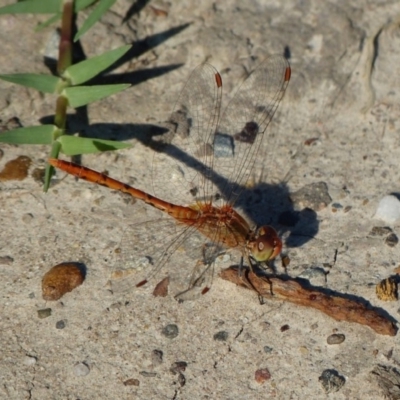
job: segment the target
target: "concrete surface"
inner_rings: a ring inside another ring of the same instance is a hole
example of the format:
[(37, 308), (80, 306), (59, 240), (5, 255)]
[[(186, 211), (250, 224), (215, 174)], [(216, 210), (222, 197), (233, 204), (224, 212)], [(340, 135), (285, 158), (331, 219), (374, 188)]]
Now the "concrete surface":
[[(256, 183), (268, 183), (268, 217), (263, 217), (280, 229), (286, 242), (285, 252), (291, 259), (287, 272), (294, 277), (316, 265), (328, 273), (322, 283), (332, 290), (361, 297), (398, 319), (398, 302), (382, 302), (375, 297), (375, 284), (392, 274), (400, 259), (400, 246), (385, 245), (385, 236), (370, 236), (371, 228), (388, 224), (372, 218), (382, 196), (399, 192), (400, 118), (400, 3), (389, 1), (235, 1), (150, 2), (124, 24), (120, 23), (132, 4), (121, 0), (81, 42), (87, 57), (127, 43), (137, 43), (137, 54), (113, 72), (136, 84), (122, 93), (87, 107), (88, 128), (83, 113), (72, 113), (71, 128), (84, 130), (86, 136), (114, 137), (132, 143), (133, 149), (82, 157), (82, 164), (141, 188), (150, 188), (152, 151), (141, 139), (169, 117), (174, 99), (195, 65), (207, 60), (221, 72), (226, 97), (258, 62), (270, 54), (290, 53), (292, 77), (287, 93), (270, 128), (270, 137), (253, 175)], [(0, 182), (0, 310), (0, 398), (18, 399), (383, 399), (383, 393), (370, 373), (377, 364), (399, 366), (398, 337), (381, 336), (364, 326), (336, 321), (316, 311), (280, 302), (259, 303), (256, 295), (215, 277), (211, 291), (196, 301), (179, 304), (173, 297), (153, 298), (151, 288), (114, 295), (106, 284), (114, 267), (115, 251), (127, 226), (139, 218), (150, 218), (155, 211), (106, 189), (67, 177), (53, 186), (46, 195), (30, 174), (24, 181)], [(33, 33), (40, 16), (0, 16), (0, 72), (48, 72), (41, 59), (53, 29)], [(299, 230), (286, 230), (278, 224), (279, 200), (309, 184), (325, 181), (333, 203), (316, 212), (312, 230), (303, 219)], [(54, 98), (0, 81), (0, 117), (3, 122), (16, 115), (24, 126), (39, 124), (39, 119), (54, 113)], [(56, 302), (45, 302), (41, 295), (41, 278), (54, 265), (67, 260), (85, 263), (88, 275), (83, 285)], [(0, 168), (21, 154), (32, 158), (31, 171), (44, 165), (49, 149), (45, 147), (1, 145)], [(347, 380), (338, 392), (327, 394), (318, 379), (326, 368), (335, 370)], [(328, 346), (327, 337), (333, 333), (345, 334), (345, 342)], [(261, 384), (255, 380), (256, 370), (267, 369), (272, 377)], [(162, 330), (172, 323), (180, 330), (175, 338), (168, 338)], [(165, 195), (174, 195), (174, 186), (165, 178)], [(49, 318), (38, 319), (38, 310), (52, 308)], [(181, 65), (165, 73), (156, 68)], [(400, 227), (399, 221), (389, 226), (396, 234)], [(238, 263), (233, 254), (225, 266)], [(307, 147), (305, 140), (317, 138)], [(281, 331), (286, 323), (291, 329)]]

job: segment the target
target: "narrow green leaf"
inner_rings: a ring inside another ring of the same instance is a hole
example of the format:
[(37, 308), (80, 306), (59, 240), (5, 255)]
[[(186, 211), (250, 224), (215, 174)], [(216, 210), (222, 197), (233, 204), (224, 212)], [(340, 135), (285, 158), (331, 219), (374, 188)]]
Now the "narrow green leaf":
[(51, 144), (53, 141), (58, 130), (57, 126), (51, 125), (42, 125), (40, 126), (35, 126), (20, 128), (2, 133), (0, 133), (0, 142), (6, 143), (19, 144)]
[[(0, 8), (0, 14), (20, 14), (24, 13), (39, 14), (51, 14), (61, 12), (63, 0), (26, 0), (8, 5)], [(92, 4), (98, 0), (76, 0), (74, 6), (75, 13), (87, 7)]]
[[(47, 192), (50, 184), (51, 178), (53, 174), (54, 168), (49, 164), (47, 164), (46, 167), (45, 171), (44, 186), (44, 192)], [(58, 158), (61, 149), (61, 145), (58, 141), (54, 141), (52, 145), (50, 156), (49, 158)]]
[(0, 79), (10, 82), (18, 84), (24, 86), (33, 88), (46, 93), (54, 93), (59, 82), (60, 78), (50, 75), (39, 74), (27, 73), (22, 73), (18, 74), (0, 74)]
[(36, 26), (35, 31), (39, 31), (49, 26), (60, 19), (61, 19), (61, 12), (59, 12), (49, 18), (45, 21), (41, 23), (40, 23)]
[(126, 53), (132, 46), (131, 45), (127, 45), (107, 52), (103, 54), (84, 61), (78, 63), (67, 68), (64, 73), (64, 77), (70, 81), (72, 85), (78, 85), (85, 82), (89, 80), (103, 71), (114, 63)]
[(58, 138), (58, 142), (61, 143), (61, 152), (66, 155), (71, 156), (81, 154), (85, 154), (101, 152), (105, 151), (122, 149), (131, 147), (131, 145), (124, 143), (116, 141), (105, 140), (92, 138), (86, 138), (64, 135)]
[(82, 26), (76, 34), (74, 38), (74, 42), (78, 41), (80, 38), (82, 36), (95, 24), (110, 7), (114, 4), (116, 0), (100, 0), (95, 8), (92, 12), (84, 22)]
[(130, 86), (129, 84), (115, 84), (113, 85), (105, 85), (87, 86), (69, 87), (63, 90), (62, 94), (67, 98), (71, 107), (76, 108), (82, 106), (109, 96), (117, 93), (124, 90)]
[(86, 8), (98, 0), (76, 0), (75, 2), (75, 6), (74, 11), (77, 12), (81, 10)]
[(0, 14), (19, 14), (23, 13), (38, 14), (49, 14), (56, 13), (61, 11), (62, 0), (27, 0), (5, 6), (0, 8)]

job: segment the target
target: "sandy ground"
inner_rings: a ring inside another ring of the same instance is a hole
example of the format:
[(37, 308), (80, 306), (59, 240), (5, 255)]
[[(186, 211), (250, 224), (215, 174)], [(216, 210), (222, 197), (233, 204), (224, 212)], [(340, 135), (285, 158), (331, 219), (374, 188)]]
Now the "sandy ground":
[[(71, 115), (70, 127), (87, 135), (114, 138), (132, 143), (132, 149), (81, 157), (83, 164), (146, 190), (152, 185), (150, 169), (153, 151), (144, 144), (152, 126), (166, 121), (180, 88), (196, 65), (207, 60), (222, 73), (225, 97), (261, 60), (271, 54), (289, 54), (293, 76), (253, 174), (260, 188), (262, 218), (276, 227), (285, 239), (285, 253), (292, 259), (287, 271), (293, 278), (305, 272), (313, 284), (360, 297), (398, 319), (398, 302), (383, 302), (376, 298), (375, 285), (382, 279), (392, 275), (400, 260), (400, 246), (387, 246), (386, 234), (371, 235), (373, 227), (389, 226), (397, 234), (400, 225), (373, 219), (380, 198), (399, 191), (399, 171), (400, 3), (389, 1), (238, 1), (150, 2), (122, 24), (131, 3), (121, 0), (82, 41), (83, 50), (88, 57), (131, 42), (137, 50), (131, 59), (113, 71), (121, 82), (132, 82), (132, 88)], [(154, 216), (152, 209), (106, 189), (67, 177), (61, 172), (46, 195), (31, 173), (44, 165), (49, 149), (45, 147), (1, 145), (0, 168), (22, 154), (32, 158), (30, 173), (26, 180), (0, 182), (0, 339), (0, 398), (18, 399), (383, 399), (383, 394), (371, 372), (379, 364), (395, 367), (399, 364), (398, 337), (380, 336), (366, 326), (336, 321), (319, 312), (278, 301), (259, 302), (255, 294), (215, 277), (211, 291), (196, 301), (179, 303), (171, 296), (155, 299), (150, 288), (117, 295), (110, 292), (107, 282), (114, 267), (114, 256), (129, 221)], [(51, 28), (34, 34), (34, 25), (45, 18), (28, 16), (1, 16), (0, 21), (1, 48), (0, 57), (1, 73), (24, 72), (48, 72), (41, 59), (52, 34)], [(54, 98), (0, 81), (0, 114), (2, 122), (17, 116), (24, 126), (39, 124), (40, 119), (54, 113)], [(88, 272), (82, 285), (56, 302), (42, 300), (41, 278), (53, 265), (67, 261), (83, 262)], [(288, 228), (278, 224), (283, 211), (301, 212), (301, 203), (289, 205), (287, 195), (318, 181), (326, 183), (332, 203), (300, 218), (299, 224)], [(346, 379), (338, 392), (327, 394), (318, 377), (328, 368)], [(162, 188), (167, 198), (177, 193), (166, 169)], [(326, 339), (335, 332), (345, 335), (345, 342), (331, 346)], [(256, 382), (255, 373), (266, 368), (271, 376), (263, 383)], [(178, 331), (174, 338), (163, 330), (169, 325), (177, 325)], [(38, 310), (52, 308), (50, 317), (39, 319)], [(221, 267), (238, 263), (232, 254)], [(319, 267), (323, 276), (309, 273)]]

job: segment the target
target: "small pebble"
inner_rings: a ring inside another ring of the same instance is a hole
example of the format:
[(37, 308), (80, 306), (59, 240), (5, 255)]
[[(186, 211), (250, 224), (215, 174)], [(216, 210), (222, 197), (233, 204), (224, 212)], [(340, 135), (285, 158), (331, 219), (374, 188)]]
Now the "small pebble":
[(290, 260), (289, 256), (285, 255), (281, 257), (281, 260), (282, 268), (286, 269), (289, 265), (291, 260)]
[(46, 169), (44, 168), (34, 168), (32, 172), (31, 173), (32, 178), (38, 183), (40, 184), (44, 183), (45, 177), (45, 173)]
[(324, 269), (320, 267), (309, 267), (300, 274), (299, 277), (302, 278), (309, 280), (320, 280), (325, 281), (326, 277), (326, 273)]
[(59, 320), (61, 321), (57, 321), (56, 324), (56, 329), (64, 329), (66, 325), (64, 320)]
[(28, 366), (31, 366), (36, 364), (37, 360), (37, 358), (33, 356), (25, 356), (24, 360), (24, 364)]
[(0, 265), (11, 265), (13, 263), (14, 259), (12, 257), (8, 256), (0, 256)]
[(374, 377), (377, 382), (383, 393), (384, 398), (391, 400), (400, 399), (400, 371), (396, 368), (392, 366), (386, 365), (379, 365), (378, 363), (370, 373)]
[(327, 394), (339, 391), (343, 386), (345, 383), (345, 379), (343, 376), (339, 375), (337, 371), (330, 369), (328, 369), (323, 371), (323, 372), (319, 378), (319, 380), (324, 389)]
[(81, 285), (85, 278), (85, 271), (82, 265), (78, 263), (74, 263), (62, 263), (55, 266), (48, 271), (44, 276), (42, 280), (42, 296), (44, 300), (58, 300), (66, 293), (71, 291), (80, 285)]
[(214, 153), (216, 157), (233, 157), (234, 151), (234, 146), (232, 136), (219, 133), (214, 134)]
[(260, 128), (258, 124), (256, 122), (252, 121), (250, 122), (246, 122), (242, 130), (234, 135), (234, 138), (236, 141), (250, 144), (254, 143)]
[(156, 285), (153, 291), (153, 296), (158, 297), (165, 297), (168, 295), (168, 291), (169, 281), (170, 283), (169, 277), (166, 277)]
[(174, 362), (171, 367), (170, 370), (174, 375), (178, 373), (184, 372), (185, 371), (188, 364), (186, 362), (182, 361), (177, 361), (179, 362)]
[(214, 340), (219, 341), (226, 341), (228, 339), (229, 333), (226, 331), (220, 331), (213, 335)]
[(178, 382), (181, 387), (183, 387), (184, 386), (186, 382), (186, 378), (185, 377), (182, 373), (179, 373), (178, 378)]
[(398, 298), (398, 284), (397, 279), (393, 278), (394, 277), (390, 277), (383, 280), (376, 285), (376, 294), (378, 298), (379, 299), (383, 301), (396, 301)]
[(268, 369), (266, 368), (262, 369), (260, 369), (255, 372), (255, 380), (260, 384), (261, 384), (270, 379), (271, 379), (271, 375)]
[(22, 223), (23, 221), (26, 225), (27, 224), (31, 223), (34, 218), (33, 214), (29, 213), (25, 213), (22, 217)]
[(84, 362), (80, 363), (77, 363), (74, 367), (74, 374), (77, 376), (85, 376), (89, 374), (90, 370), (89, 366), (85, 363)]
[(138, 386), (140, 385), (140, 381), (137, 379), (132, 378), (130, 379), (129, 379), (123, 382), (124, 385), (127, 386)]
[(148, 378), (156, 377), (157, 375), (157, 373), (153, 372), (142, 371), (138, 373), (141, 373), (139, 374), (145, 377), (150, 377)]
[(162, 364), (163, 360), (163, 352), (160, 350), (156, 349), (152, 351), (151, 359), (153, 366), (159, 365)]
[[(4, 123), (1, 123), (0, 126), (0, 133), (3, 132), (5, 132), (23, 127), (19, 118), (14, 116), (9, 119)], [(0, 160), (3, 156), (4, 153), (1, 149), (0, 152)]]
[[(184, 138), (189, 136), (192, 122), (192, 120), (188, 117), (186, 109), (178, 109), (172, 113), (168, 122), (167, 123), (171, 124), (175, 132), (176, 133), (180, 136)], [(166, 135), (162, 135), (160, 136), (164, 136)]]
[(50, 316), (52, 312), (52, 309), (50, 308), (45, 308), (47, 309), (43, 309), (36, 311), (38, 312), (38, 316), (41, 320), (42, 319), (46, 318)]
[(59, 46), (61, 38), (60, 33), (57, 29), (54, 29), (50, 34), (45, 47), (43, 54), (46, 57), (54, 60), (58, 60)]
[(329, 336), (328, 335), (327, 342), (329, 345), (340, 344), (345, 341), (345, 335), (343, 334), (333, 334)]
[(294, 193), (293, 192), (290, 196), (291, 201), (296, 205), (301, 208), (308, 208), (315, 211), (320, 211), (327, 207), (331, 202), (332, 200), (329, 194), (327, 184), (324, 182), (317, 182), (305, 186)]
[(264, 349), (264, 352), (268, 354), (272, 352), (273, 350), (273, 348), (269, 346), (264, 346), (263, 351)]
[(309, 354), (309, 350), (306, 346), (302, 346), (299, 348), (299, 352), (303, 355), (307, 355)]
[(332, 211), (335, 212), (336, 212), (344, 207), (339, 203), (332, 203), (331, 208), (332, 206)]
[(382, 198), (378, 205), (374, 218), (379, 219), (388, 223), (393, 223), (397, 222), (400, 218), (400, 202), (396, 196), (392, 195), (389, 195)]
[(399, 241), (399, 240), (396, 234), (394, 233), (392, 233), (388, 235), (385, 240), (385, 244), (389, 246), (389, 247), (393, 247), (397, 245)]
[(17, 180), (22, 180), (27, 177), (29, 168), (32, 162), (30, 158), (26, 156), (20, 156), (15, 159), (9, 161), (5, 165), (2, 171), (0, 171), (0, 181)]
[(177, 325), (173, 324), (169, 324), (163, 328), (161, 333), (166, 337), (172, 339), (177, 337), (179, 333), (179, 330)]
[(369, 236), (375, 237), (376, 236), (385, 236), (391, 233), (392, 233), (392, 229), (390, 227), (384, 226), (385, 227), (379, 226), (374, 226), (369, 233)]
[(284, 332), (290, 329), (290, 326), (287, 324), (284, 325), (280, 328), (281, 332)]

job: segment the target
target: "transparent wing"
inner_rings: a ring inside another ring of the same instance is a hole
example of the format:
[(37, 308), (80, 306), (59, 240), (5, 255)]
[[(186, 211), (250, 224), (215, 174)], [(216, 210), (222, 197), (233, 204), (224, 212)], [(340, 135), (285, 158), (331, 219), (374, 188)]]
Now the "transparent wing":
[(167, 276), (171, 278), (172, 293), (175, 294), (187, 291), (194, 286), (199, 286), (200, 280), (195, 278), (196, 274), (202, 275), (202, 268), (206, 271), (207, 267), (204, 263), (203, 245), (205, 241), (204, 237), (192, 226), (180, 225), (172, 218), (164, 218), (131, 225), (125, 231), (117, 252), (115, 267), (111, 275), (110, 284), (114, 293), (120, 293), (140, 287), (149, 287), (154, 288), (157, 283)]
[[(264, 61), (247, 79), (238, 89), (219, 122), (221, 105), (222, 81), (217, 71), (210, 64), (202, 64), (193, 71), (179, 97), (169, 122), (170, 132), (163, 137), (153, 162), (153, 175), (154, 193), (172, 203), (187, 204), (192, 203), (195, 199), (200, 200), (213, 198), (217, 195), (221, 195), (228, 202), (232, 204), (236, 201), (248, 179), (255, 162), (261, 142), (267, 138), (265, 132), (285, 92), (290, 76), (290, 68), (286, 59), (280, 56), (273, 56)], [(174, 189), (167, 192), (165, 182)]]
[[(200, 65), (192, 72), (177, 101), (173, 112), (168, 122), (169, 133), (163, 136), (158, 144), (158, 151), (154, 156), (152, 174), (153, 190), (156, 195), (172, 203), (189, 204), (194, 202), (194, 197), (199, 198), (207, 196), (211, 193), (205, 192), (206, 186), (205, 182), (209, 177), (209, 169), (212, 164), (213, 152), (212, 144), (220, 112), (221, 105), (222, 83), (219, 73), (210, 65), (206, 63)], [(166, 191), (166, 182), (174, 188), (170, 191)]]
[[(212, 167), (216, 174), (226, 178), (219, 187), (223, 196), (230, 204), (234, 204), (248, 181), (257, 158), (261, 143), (268, 140), (269, 135), (266, 131), (286, 90), (290, 77), (290, 67), (288, 61), (283, 56), (272, 56), (265, 60), (244, 82), (238, 89), (223, 114), (214, 138), (214, 146), (217, 151), (217, 144), (221, 141), (229, 142), (233, 148), (231, 155), (226, 151), (219, 155), (216, 150)], [(260, 160), (261, 164), (266, 160)]]

